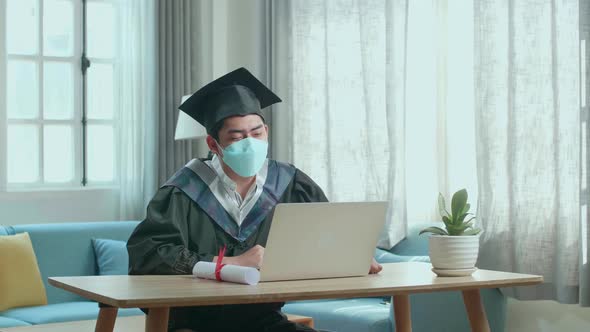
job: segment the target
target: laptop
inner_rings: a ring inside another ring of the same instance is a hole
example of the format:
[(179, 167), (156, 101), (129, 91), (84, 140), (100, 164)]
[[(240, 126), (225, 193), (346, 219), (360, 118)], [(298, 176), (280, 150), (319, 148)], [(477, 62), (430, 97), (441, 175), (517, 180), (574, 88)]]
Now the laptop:
[(363, 276), (368, 274), (379, 235), (384, 226), (388, 202), (351, 202), (349, 203), (284, 203), (276, 206), (265, 249), (263, 264), (260, 270), (260, 281), (271, 281)]

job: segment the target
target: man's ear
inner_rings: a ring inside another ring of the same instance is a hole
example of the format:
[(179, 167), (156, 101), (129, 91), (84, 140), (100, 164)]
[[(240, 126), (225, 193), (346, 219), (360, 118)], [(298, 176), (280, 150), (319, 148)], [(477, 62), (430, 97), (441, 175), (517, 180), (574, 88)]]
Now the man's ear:
[(214, 138), (210, 135), (209, 134), (206, 138), (206, 142), (210, 151), (211, 151), (216, 154), (220, 155), (219, 147)]

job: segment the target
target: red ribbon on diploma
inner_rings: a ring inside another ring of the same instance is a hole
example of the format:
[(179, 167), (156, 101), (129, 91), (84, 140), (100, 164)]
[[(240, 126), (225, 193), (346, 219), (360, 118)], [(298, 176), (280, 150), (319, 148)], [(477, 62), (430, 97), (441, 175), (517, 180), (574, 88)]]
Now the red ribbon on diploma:
[(222, 281), (220, 273), (221, 273), (221, 269), (226, 265), (221, 263), (224, 257), (226, 250), (226, 246), (222, 247), (224, 248), (220, 248), (217, 259), (216, 264), (215, 272), (215, 276), (217, 281)]

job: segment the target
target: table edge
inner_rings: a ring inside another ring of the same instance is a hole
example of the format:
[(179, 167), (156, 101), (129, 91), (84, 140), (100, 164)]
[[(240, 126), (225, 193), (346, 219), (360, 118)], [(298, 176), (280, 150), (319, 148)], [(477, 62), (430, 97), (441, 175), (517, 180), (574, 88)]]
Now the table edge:
[(450, 287), (446, 284), (429, 285), (416, 289), (417, 286), (396, 287), (393, 289), (389, 287), (366, 290), (350, 290), (345, 292), (332, 290), (328, 291), (301, 292), (296, 294), (275, 294), (259, 296), (247, 294), (221, 298), (215, 296), (201, 297), (197, 300), (193, 299), (164, 298), (132, 300), (118, 299), (99, 294), (75, 287), (60, 281), (58, 276), (48, 278), (49, 284), (55, 287), (60, 288), (86, 298), (111, 306), (121, 308), (146, 308), (165, 307), (198, 306), (232, 304), (261, 303), (327, 299), (344, 298), (354, 298), (405, 295), (423, 293), (433, 293), (447, 291), (461, 291), (477, 289), (516, 287), (536, 285), (543, 282), (543, 276), (532, 276), (514, 281), (496, 282), (492, 284), (479, 284), (465, 285), (457, 284)]

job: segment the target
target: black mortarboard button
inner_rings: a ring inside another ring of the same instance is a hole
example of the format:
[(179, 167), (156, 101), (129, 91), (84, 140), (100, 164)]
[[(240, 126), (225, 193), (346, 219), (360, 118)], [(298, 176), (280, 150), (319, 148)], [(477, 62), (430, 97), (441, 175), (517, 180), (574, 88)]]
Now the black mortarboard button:
[(211, 134), (211, 131), (218, 122), (228, 117), (238, 115), (257, 114), (262, 117), (261, 110), (271, 105), (281, 101), (282, 100), (246, 69), (242, 67), (231, 72), (209, 83), (197, 91), (183, 103), (178, 108), (186, 113), (206, 128), (207, 133)]

